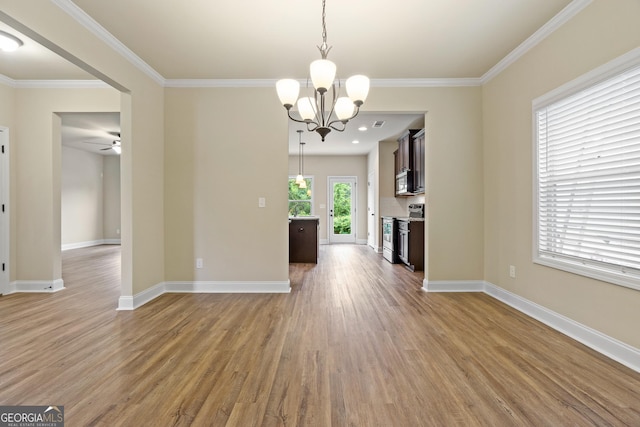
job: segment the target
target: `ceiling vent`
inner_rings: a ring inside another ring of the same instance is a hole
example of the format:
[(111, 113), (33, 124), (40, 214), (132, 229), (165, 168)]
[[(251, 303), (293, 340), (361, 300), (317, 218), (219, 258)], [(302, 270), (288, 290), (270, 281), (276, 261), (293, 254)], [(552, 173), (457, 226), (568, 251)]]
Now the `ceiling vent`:
[(374, 128), (380, 128), (384, 125), (385, 121), (381, 120), (377, 120), (379, 121), (374, 121), (373, 125), (371, 126)]

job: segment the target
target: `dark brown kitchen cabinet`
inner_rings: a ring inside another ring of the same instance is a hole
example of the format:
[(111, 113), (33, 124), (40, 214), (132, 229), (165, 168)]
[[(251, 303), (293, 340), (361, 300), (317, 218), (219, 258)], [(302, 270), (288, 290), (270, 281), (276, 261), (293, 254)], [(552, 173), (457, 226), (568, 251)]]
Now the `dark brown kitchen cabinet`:
[(399, 219), (398, 222), (398, 247), (397, 254), (400, 261), (406, 265), (406, 267), (412, 271), (424, 271), (424, 221), (412, 221)]
[(414, 135), (413, 140), (413, 153), (414, 151), (413, 159), (414, 163), (413, 172), (414, 177), (413, 179), (414, 189), (413, 194), (420, 194), (425, 192), (425, 130), (423, 129)]
[(318, 236), (319, 222), (319, 218), (305, 219), (299, 219), (291, 218), (289, 224), (289, 263), (317, 263), (319, 252), (319, 241)]
[(414, 166), (414, 159), (415, 151), (413, 146), (414, 144), (414, 136), (421, 130), (417, 129), (409, 129), (402, 134), (398, 140), (398, 147), (396, 159), (396, 196), (410, 196), (414, 194)]
[(414, 135), (420, 131), (417, 129), (410, 129), (405, 131), (398, 140), (399, 169), (399, 172), (407, 171), (411, 171), (413, 168), (413, 156), (414, 158), (413, 143)]

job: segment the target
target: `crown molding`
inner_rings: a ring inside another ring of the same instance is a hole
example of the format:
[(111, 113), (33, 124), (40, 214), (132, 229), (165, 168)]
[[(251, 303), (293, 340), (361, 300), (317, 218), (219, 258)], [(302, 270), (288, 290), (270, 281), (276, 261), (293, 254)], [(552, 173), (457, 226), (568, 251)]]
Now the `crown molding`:
[(136, 67), (160, 85), (164, 87), (165, 79), (160, 74), (132, 51), (116, 38), (96, 21), (87, 14), (70, 0), (50, 0), (57, 6), (101, 40), (113, 49)]
[(17, 83), (16, 80), (10, 78), (2, 74), (0, 74), (0, 84), (11, 87), (16, 87)]
[[(275, 87), (277, 79), (166, 79), (164, 86), (172, 88), (244, 88), (267, 87), (271, 88)], [(432, 78), (428, 79), (371, 79), (371, 87), (404, 87), (408, 88), (425, 87), (447, 87), (470, 86), (480, 86), (481, 82), (479, 78)], [(307, 79), (297, 79), (303, 87), (307, 83)], [(344, 80), (340, 82), (344, 86)]]
[(539, 29), (494, 66), (480, 78), (481, 84), (487, 83), (519, 59), (526, 53), (559, 28), (574, 17), (589, 5), (594, 0), (574, 0)]
[(35, 88), (58, 89), (76, 89), (99, 88), (113, 88), (109, 85), (101, 80), (17, 80), (15, 87), (18, 88)]
[(100, 80), (15, 80), (0, 73), (0, 83), (13, 88), (35, 88), (58, 89), (75, 89), (98, 88), (111, 88), (111, 86)]
[[(50, 0), (57, 6), (161, 86), (172, 88), (220, 88), (271, 87), (275, 86), (276, 79), (166, 79), (159, 73), (134, 53), (92, 18), (70, 0)], [(473, 78), (434, 78), (412, 79), (371, 79), (371, 87), (415, 87), (450, 87), (481, 86), (491, 80), (519, 59), (527, 52), (587, 7), (594, 0), (573, 0), (572, 2), (494, 66), (481, 77)], [(0, 75), (0, 83), (23, 87), (19, 81), (12, 80), (8, 81)], [(301, 84), (306, 84), (306, 79), (300, 79)], [(28, 87), (52, 87), (46, 86), (41, 85)], [(65, 87), (58, 85), (53, 87)]]

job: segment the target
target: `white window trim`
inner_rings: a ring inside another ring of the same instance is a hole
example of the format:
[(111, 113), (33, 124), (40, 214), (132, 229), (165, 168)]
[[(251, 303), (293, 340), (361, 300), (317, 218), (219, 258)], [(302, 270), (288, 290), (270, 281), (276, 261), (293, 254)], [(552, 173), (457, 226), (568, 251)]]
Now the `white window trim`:
[(532, 205), (533, 211), (533, 233), (532, 246), (533, 262), (542, 265), (623, 286), (634, 289), (640, 290), (640, 277), (632, 274), (619, 273), (607, 270), (601, 270), (593, 266), (585, 266), (580, 263), (540, 256), (538, 249), (539, 234), (538, 229), (539, 218), (538, 213), (538, 185), (540, 177), (538, 171), (538, 150), (537, 121), (536, 114), (537, 110), (574, 94), (633, 67), (640, 65), (640, 48), (636, 48), (621, 56), (533, 100), (532, 105), (532, 143), (533, 179)]
[[(312, 175), (304, 175), (305, 180), (306, 179), (310, 179), (311, 183), (311, 199), (309, 200), (311, 204), (311, 216), (315, 216), (315, 204), (314, 200), (315, 196), (314, 183), (314, 176)], [(289, 175), (288, 180), (292, 179), (296, 179), (297, 175)], [(288, 199), (288, 203), (292, 200)], [(300, 201), (306, 201), (308, 200), (298, 200)]]

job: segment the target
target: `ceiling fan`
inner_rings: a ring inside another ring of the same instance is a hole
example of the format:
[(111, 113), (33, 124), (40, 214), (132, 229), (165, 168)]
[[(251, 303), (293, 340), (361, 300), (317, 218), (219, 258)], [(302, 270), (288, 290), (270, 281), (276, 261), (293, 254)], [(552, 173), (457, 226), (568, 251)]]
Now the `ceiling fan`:
[(102, 151), (112, 150), (119, 154), (121, 153), (121, 147), (120, 132), (110, 131), (109, 134), (117, 138), (110, 143), (104, 142), (104, 140), (98, 141), (82, 141), (89, 144), (108, 146), (99, 150)]

